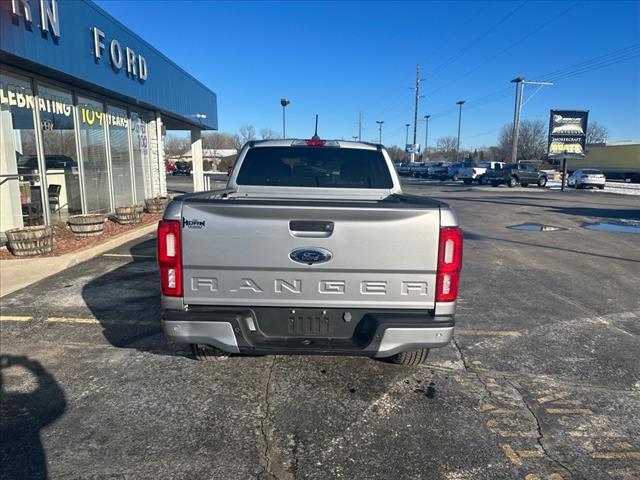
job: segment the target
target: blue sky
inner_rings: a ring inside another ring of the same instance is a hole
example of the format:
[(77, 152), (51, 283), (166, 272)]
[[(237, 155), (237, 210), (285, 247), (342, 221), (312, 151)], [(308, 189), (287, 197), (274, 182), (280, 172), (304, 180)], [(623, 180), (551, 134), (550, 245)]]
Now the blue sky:
[[(220, 131), (235, 132), (244, 124), (281, 131), (280, 97), (288, 97), (292, 103), (287, 107), (287, 136), (306, 137), (313, 133), (314, 114), (320, 114), (320, 135), (327, 138), (350, 138), (357, 133), (358, 112), (363, 114), (363, 140), (378, 139), (376, 120), (384, 120), (383, 143), (403, 145), (406, 123), (413, 123), (413, 86), (417, 62), (422, 68), (420, 115), (433, 114), (429, 129), (429, 144), (434, 146), (436, 138), (457, 133), (457, 100), (467, 100), (463, 113), (461, 145), (467, 148), (495, 144), (500, 127), (513, 119), (514, 87), (509, 81), (519, 75), (532, 80), (545, 80), (561, 69), (569, 76), (542, 90), (524, 107), (522, 118), (547, 121), (550, 108), (590, 109), (590, 119), (606, 126), (611, 131), (610, 140), (640, 139), (640, 2), (594, 1), (547, 2), (243, 2), (99, 0), (98, 4), (218, 94)], [(418, 141), (424, 144), (424, 122), (418, 124)], [(535, 89), (527, 85), (524, 98)]]

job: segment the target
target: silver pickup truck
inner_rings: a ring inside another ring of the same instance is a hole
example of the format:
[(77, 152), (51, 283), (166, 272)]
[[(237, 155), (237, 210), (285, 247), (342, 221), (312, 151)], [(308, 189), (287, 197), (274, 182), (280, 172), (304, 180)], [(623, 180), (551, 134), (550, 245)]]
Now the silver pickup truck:
[(389, 155), (381, 145), (351, 142), (321, 140), (315, 137), (309, 140), (274, 140), (250, 142), (242, 148), (225, 189), (184, 195), (170, 202), (158, 227), (157, 248), (162, 290), (163, 326), (167, 338), (190, 344), (197, 359), (213, 359), (233, 353), (248, 354), (321, 354), (356, 355), (385, 358), (401, 364), (415, 365), (424, 362), (430, 348), (444, 346), (451, 340), (462, 258), (462, 233), (453, 211), (446, 204), (425, 197), (404, 195)]

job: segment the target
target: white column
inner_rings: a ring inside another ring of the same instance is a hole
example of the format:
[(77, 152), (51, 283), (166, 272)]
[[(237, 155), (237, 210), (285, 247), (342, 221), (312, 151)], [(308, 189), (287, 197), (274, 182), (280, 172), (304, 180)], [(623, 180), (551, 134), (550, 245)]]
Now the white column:
[(194, 192), (203, 191), (204, 189), (203, 157), (202, 147), (201, 130), (199, 129), (191, 129), (191, 141), (192, 163), (193, 187)]
[(156, 135), (157, 139), (158, 164), (159, 180), (159, 194), (163, 196), (167, 195), (166, 176), (166, 171), (164, 157), (164, 147), (162, 135), (162, 121), (161, 117), (159, 113), (157, 113), (156, 120), (156, 127), (157, 131)]

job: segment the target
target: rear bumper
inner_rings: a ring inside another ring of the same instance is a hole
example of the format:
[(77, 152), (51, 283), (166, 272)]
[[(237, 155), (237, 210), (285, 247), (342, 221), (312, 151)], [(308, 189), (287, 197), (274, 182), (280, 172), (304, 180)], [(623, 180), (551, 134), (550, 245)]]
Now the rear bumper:
[(180, 343), (193, 343), (211, 345), (231, 353), (254, 354), (295, 354), (354, 355), (376, 357), (388, 357), (400, 352), (424, 348), (435, 348), (447, 345), (453, 336), (454, 324), (453, 316), (435, 317), (424, 311), (377, 310), (373, 311), (349, 310), (351, 321), (344, 321), (345, 309), (302, 309), (264, 308), (256, 309), (200, 307), (187, 311), (165, 310), (163, 317), (163, 328), (168, 339)]

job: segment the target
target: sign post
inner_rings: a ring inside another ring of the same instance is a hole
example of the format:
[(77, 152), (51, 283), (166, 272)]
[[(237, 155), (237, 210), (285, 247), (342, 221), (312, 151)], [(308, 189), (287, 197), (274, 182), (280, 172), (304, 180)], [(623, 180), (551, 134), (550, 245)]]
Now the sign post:
[(548, 158), (556, 158), (562, 156), (562, 180), (561, 191), (564, 191), (567, 180), (567, 156), (583, 158), (585, 156), (586, 136), (589, 110), (551, 110), (550, 114), (548, 148)]

